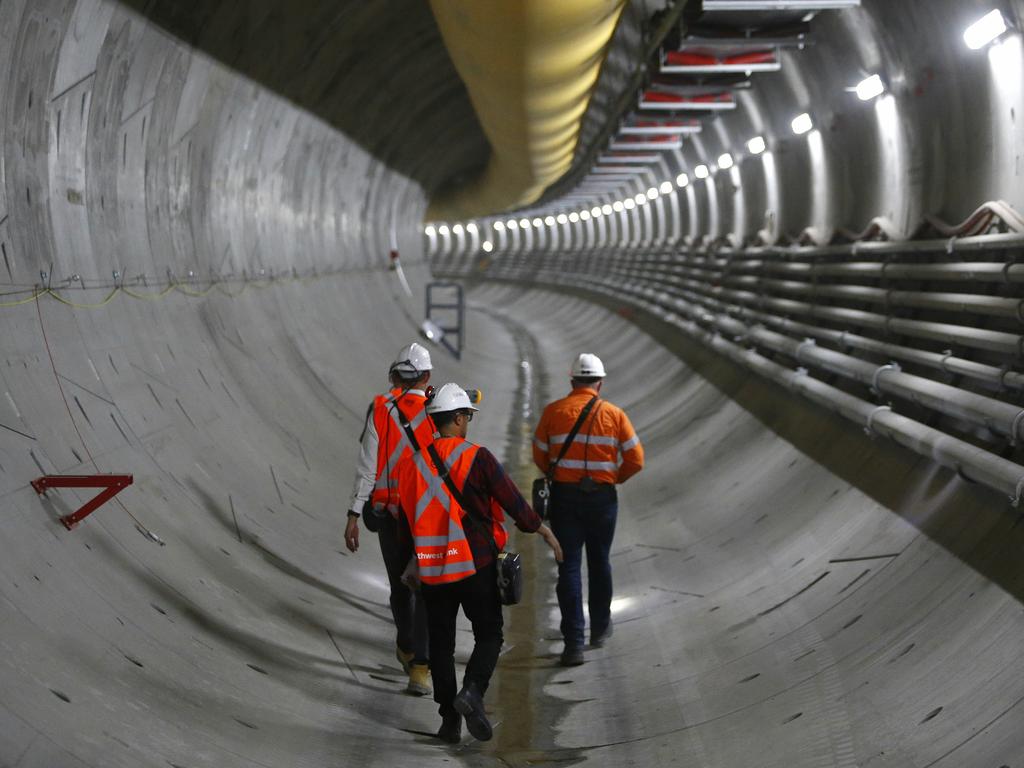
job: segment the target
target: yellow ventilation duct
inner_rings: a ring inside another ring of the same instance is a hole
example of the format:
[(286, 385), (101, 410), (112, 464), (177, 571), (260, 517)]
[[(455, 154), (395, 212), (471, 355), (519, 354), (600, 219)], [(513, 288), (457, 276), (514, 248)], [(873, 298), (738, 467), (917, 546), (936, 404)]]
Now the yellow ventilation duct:
[(546, 188), (570, 168), (579, 133), (581, 121), (625, 0), (431, 0), (432, 9), (452, 60), (466, 86), (475, 111), (493, 150), (486, 172), (472, 183), (432, 200), (427, 219), (466, 219), (529, 204), (538, 199)]

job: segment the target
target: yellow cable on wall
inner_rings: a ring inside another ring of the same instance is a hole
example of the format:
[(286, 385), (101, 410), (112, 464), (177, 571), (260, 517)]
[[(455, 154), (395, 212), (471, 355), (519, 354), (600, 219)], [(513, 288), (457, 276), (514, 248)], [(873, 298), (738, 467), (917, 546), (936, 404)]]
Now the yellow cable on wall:
[(474, 109), (493, 150), (490, 163), (479, 179), (432, 201), (426, 217), (432, 220), (460, 220), (521, 206), (537, 200), (545, 189), (570, 168), (584, 114), (625, 0), (431, 0), (431, 6), (452, 60), (466, 86)]

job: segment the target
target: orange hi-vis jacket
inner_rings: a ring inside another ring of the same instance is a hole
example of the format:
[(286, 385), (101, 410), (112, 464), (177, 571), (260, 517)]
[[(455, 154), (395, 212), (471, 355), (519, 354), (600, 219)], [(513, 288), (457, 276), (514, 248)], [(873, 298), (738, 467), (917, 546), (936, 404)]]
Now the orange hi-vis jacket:
[[(476, 572), (473, 555), (463, 527), (463, 519), (467, 514), (454, 499), (443, 479), (438, 473), (428, 451), (424, 448), (402, 464), (398, 479), (400, 496), (404, 501), (402, 507), (408, 521), (421, 581), (429, 585), (447, 584), (467, 578)], [(449, 475), (455, 486), (462, 492), (479, 446), (460, 438), (448, 438), (435, 443), (438, 453), (449, 468)]]
[[(586, 476), (598, 483), (621, 483), (641, 470), (644, 463), (643, 448), (628, 417), (620, 408), (604, 400), (598, 400), (555, 470), (554, 482), (578, 483)], [(566, 397), (551, 403), (545, 408), (535, 433), (533, 444), (533, 461), (542, 472), (547, 473), (550, 465), (558, 456), (572, 428), (586, 404), (598, 393), (589, 387), (577, 387)]]
[(425, 396), (395, 388), (387, 395), (378, 395), (373, 402), (373, 419), (378, 441), (376, 480), (370, 499), (375, 504), (397, 510), (399, 500), (396, 471), (401, 459), (412, 454), (412, 447), (401, 422), (403, 418), (410, 424), (420, 448), (425, 448), (433, 439), (433, 426), (425, 411)]

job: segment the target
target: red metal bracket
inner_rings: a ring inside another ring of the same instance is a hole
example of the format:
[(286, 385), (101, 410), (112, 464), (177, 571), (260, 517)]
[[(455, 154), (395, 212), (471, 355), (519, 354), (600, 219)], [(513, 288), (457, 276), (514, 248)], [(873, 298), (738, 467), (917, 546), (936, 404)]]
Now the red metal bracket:
[(72, 514), (60, 517), (60, 522), (69, 530), (100, 506), (112, 498), (122, 490), (133, 483), (133, 475), (98, 474), (100, 475), (48, 475), (33, 480), (31, 484), (38, 494), (43, 495), (48, 488), (78, 487), (87, 488), (104, 488), (104, 490)]

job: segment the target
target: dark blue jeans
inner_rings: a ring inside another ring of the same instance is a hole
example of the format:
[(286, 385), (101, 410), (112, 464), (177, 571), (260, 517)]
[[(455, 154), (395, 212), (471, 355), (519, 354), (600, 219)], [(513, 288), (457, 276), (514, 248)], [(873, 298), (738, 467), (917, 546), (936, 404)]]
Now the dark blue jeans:
[(562, 617), (560, 629), (567, 647), (582, 647), (584, 643), (584, 619), (582, 603), (582, 582), (581, 578), (582, 552), (586, 548), (588, 575), (588, 602), (591, 624), (591, 635), (601, 634), (608, 628), (613, 588), (611, 566), (609, 558), (617, 517), (617, 494), (614, 485), (602, 486), (592, 493), (584, 493), (575, 486), (555, 484), (552, 491), (550, 517), (551, 528), (563, 548), (564, 560), (559, 566), (559, 578), (556, 590)]

